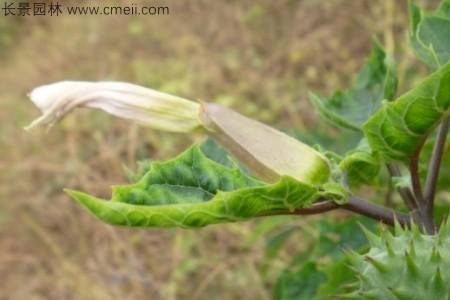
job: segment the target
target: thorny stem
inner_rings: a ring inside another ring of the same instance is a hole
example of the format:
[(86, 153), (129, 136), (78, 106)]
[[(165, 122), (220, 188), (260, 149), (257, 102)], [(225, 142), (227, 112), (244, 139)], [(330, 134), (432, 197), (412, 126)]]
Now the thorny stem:
[(449, 123), (450, 117), (446, 117), (442, 122), (435, 142), (432, 154), (429, 165), (424, 194), (424, 198), (426, 205), (426, 213), (429, 219), (433, 219), (433, 210), (435, 194), (437, 179), (438, 179), (440, 167), (445, 146), (448, 132), (449, 128)]

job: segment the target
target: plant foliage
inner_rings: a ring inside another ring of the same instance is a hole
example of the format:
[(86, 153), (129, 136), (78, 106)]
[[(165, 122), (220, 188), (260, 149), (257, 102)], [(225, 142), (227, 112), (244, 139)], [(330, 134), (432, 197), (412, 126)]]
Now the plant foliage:
[[(310, 223), (319, 233), (293, 261), (291, 267), (281, 272), (273, 294), (277, 300), (342, 298), (349, 299), (449, 299), (450, 283), (450, 226), (447, 222), (440, 229), (438, 222), (448, 216), (448, 205), (442, 202), (435, 206), (436, 192), (448, 190), (450, 176), (448, 130), (450, 112), (450, 0), (443, 0), (435, 12), (425, 12), (411, 2), (409, 41), (417, 57), (433, 71), (410, 90), (397, 97), (397, 73), (393, 57), (375, 40), (369, 58), (348, 90), (335, 92), (329, 99), (311, 93), (310, 100), (322, 118), (340, 130), (351, 132), (357, 145), (345, 153), (337, 153), (330, 144), (333, 139), (319, 130), (296, 134), (307, 140), (324, 141), (329, 147), (308, 145), (282, 132), (217, 104), (198, 103), (129, 84), (109, 83), (64, 82), (38, 88), (31, 96), (44, 115), (32, 124), (53, 123), (78, 106), (97, 107), (126, 118), (140, 120), (154, 128), (186, 133), (199, 132), (209, 136), (221, 145), (209, 140), (201, 146), (195, 144), (177, 157), (167, 161), (147, 161), (141, 164), (136, 174), (130, 174), (131, 184), (114, 186), (111, 200), (105, 200), (77, 191), (66, 191), (95, 216), (109, 224), (133, 227), (169, 227), (196, 228), (218, 223), (242, 221), (257, 217), (291, 214), (299, 215), (321, 213), (335, 209), (345, 209), (397, 227), (393, 236), (386, 228), (380, 236), (364, 229), (370, 248), (355, 227), (356, 218), (340, 221), (326, 219)], [(252, 244), (267, 232), (274, 233), (267, 239), (265, 255), (268, 261), (272, 260), (301, 226), (284, 226), (285, 218), (272, 223), (264, 223), (256, 228), (247, 246)], [(370, 185), (372, 194), (379, 198), (384, 194), (384, 206), (378, 201), (356, 197), (362, 185)], [(64, 98), (59, 95), (62, 86), (79, 88), (64, 93)], [(350, 149), (337, 140), (335, 148)], [(104, 99), (113, 94), (116, 105)], [(260, 269), (262, 274), (268, 274), (267, 264)], [(392, 198), (393, 190), (398, 191), (398, 197)], [(147, 97), (151, 98), (152, 106), (145, 102)], [(366, 220), (358, 220), (367, 225)]]
[(279, 211), (292, 212), (296, 209), (310, 206), (314, 201), (324, 193), (318, 188), (298, 181), (288, 176), (282, 177), (279, 182), (272, 184), (266, 184), (245, 174), (237, 167), (229, 168), (207, 158), (197, 146), (193, 146), (175, 159), (165, 162), (155, 162), (151, 164), (150, 169), (137, 183), (114, 187), (111, 201), (105, 201), (80, 192), (67, 190), (69, 194), (92, 213), (105, 222), (115, 225), (149, 227), (199, 227), (214, 223), (233, 222), (270, 214)]
[(379, 152), (386, 161), (398, 160), (403, 161), (407, 160), (418, 148), (430, 132), (442, 119), (448, 115), (450, 104), (450, 64), (449, 62), (425, 79), (414, 88), (401, 96), (393, 102), (385, 103), (380, 110), (375, 113), (363, 126), (364, 131), (373, 150)]
[(383, 99), (394, 99), (397, 87), (397, 78), (395, 64), (392, 58), (385, 51), (377, 41), (374, 41), (371, 55), (358, 75), (354, 84), (348, 91), (336, 91), (330, 99), (326, 99), (315, 94), (311, 93), (310, 98), (312, 103), (324, 119), (340, 127), (361, 131), (361, 125), (367, 120), (367, 118), (380, 108)]
[(443, 0), (435, 12), (429, 13), (422, 10), (411, 1), (409, 6), (410, 14), (410, 27), (411, 27), (409, 36), (411, 45), (419, 59), (432, 69), (436, 69), (445, 64), (450, 58), (450, 0)]

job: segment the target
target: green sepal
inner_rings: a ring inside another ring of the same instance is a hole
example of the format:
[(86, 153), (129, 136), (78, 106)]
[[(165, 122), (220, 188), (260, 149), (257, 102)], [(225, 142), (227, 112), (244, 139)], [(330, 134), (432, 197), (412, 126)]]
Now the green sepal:
[(311, 147), (288, 135), (256, 120), (249, 118), (221, 105), (203, 102), (199, 116), (201, 122), (208, 133), (213, 138), (225, 149), (248, 168), (254, 174), (265, 181), (273, 183), (278, 181), (281, 176), (290, 176), (302, 182), (314, 185), (325, 183), (329, 180), (330, 170), (329, 162), (322, 154)]

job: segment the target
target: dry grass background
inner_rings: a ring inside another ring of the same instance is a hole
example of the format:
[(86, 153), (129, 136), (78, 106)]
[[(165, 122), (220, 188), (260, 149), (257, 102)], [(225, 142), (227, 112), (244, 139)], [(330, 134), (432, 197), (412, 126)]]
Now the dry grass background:
[[(316, 120), (306, 99), (307, 88), (329, 93), (335, 88), (347, 85), (369, 51), (371, 35), (375, 35), (390, 48), (394, 47), (393, 36), (404, 42), (407, 17), (404, 1), (390, 0), (216, 1), (197, 0), (193, 1), (168, 1), (170, 16), (146, 17), (101, 17), (3, 18), (0, 23), (3, 28), (0, 46), (0, 299), (198, 299), (271, 299), (271, 289), (279, 272), (288, 265), (305, 231), (314, 232), (308, 225), (308, 219), (292, 220), (304, 228), (281, 250), (279, 256), (269, 261), (265, 259), (264, 238), (255, 237), (254, 229), (262, 220), (244, 223), (213, 226), (198, 231), (176, 230), (143, 230), (116, 228), (100, 223), (74, 204), (61, 190), (65, 186), (108, 198), (110, 185), (127, 181), (121, 164), (135, 169), (137, 160), (146, 158), (159, 159), (170, 157), (201, 138), (154, 132), (97, 112), (77, 111), (47, 134), (42, 129), (26, 133), (22, 127), (39, 114), (26, 97), (26, 93), (38, 85), (64, 79), (129, 81), (190, 98), (221, 102), (275, 126), (307, 129)], [(412, 59), (411, 53), (400, 50), (401, 63)], [(261, 264), (267, 264), (270, 271), (261, 275)], [(408, 71), (400, 65), (400, 72)]]

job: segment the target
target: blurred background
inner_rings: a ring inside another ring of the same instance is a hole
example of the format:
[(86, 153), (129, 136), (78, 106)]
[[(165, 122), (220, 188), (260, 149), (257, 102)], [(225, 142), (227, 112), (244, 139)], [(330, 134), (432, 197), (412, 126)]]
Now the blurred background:
[[(124, 167), (135, 170), (140, 159), (167, 159), (180, 152), (193, 142), (201, 142), (204, 138), (156, 132), (96, 111), (78, 110), (48, 132), (40, 128), (26, 133), (22, 128), (40, 113), (25, 96), (33, 87), (61, 80), (114, 80), (127, 81), (193, 99), (199, 99), (225, 104), (247, 115), (300, 136), (307, 136), (310, 131), (325, 133), (338, 150), (344, 151), (353, 145), (344, 141), (333, 141), (334, 128), (320, 124), (307, 99), (308, 89), (329, 96), (336, 88), (347, 88), (369, 53), (373, 36), (380, 40), (388, 50), (395, 53), (400, 77), (400, 91), (405, 90), (416, 76), (426, 72), (406, 45), (408, 23), (406, 1), (386, 0), (344, 0), (218, 1), (195, 0), (191, 1), (133, 1), (139, 6), (151, 4), (169, 6), (170, 15), (138, 16), (6, 16), (1, 12), (0, 27), (0, 299), (193, 299), (294, 299), (279, 289), (286, 284), (298, 289), (306, 284), (296, 268), (304, 262), (305, 252), (324, 238), (330, 252), (340, 251), (328, 220), (346, 220), (348, 214), (332, 213), (319, 217), (274, 217), (243, 223), (210, 226), (200, 230), (150, 230), (117, 228), (103, 224), (86, 213), (61, 190), (67, 186), (109, 199), (111, 185), (128, 182)], [(64, 4), (127, 5), (130, 1), (64, 1)], [(418, 1), (432, 8), (437, 1)], [(346, 235), (356, 238), (350, 230)]]

